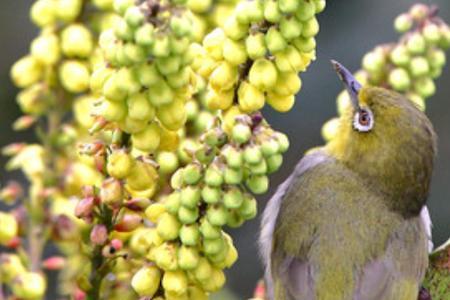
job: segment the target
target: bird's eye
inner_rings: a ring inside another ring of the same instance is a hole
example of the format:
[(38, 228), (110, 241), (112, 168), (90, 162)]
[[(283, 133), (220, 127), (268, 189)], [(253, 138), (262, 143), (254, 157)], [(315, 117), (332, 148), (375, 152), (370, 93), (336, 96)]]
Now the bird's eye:
[(353, 125), (355, 129), (356, 130), (360, 132), (366, 132), (370, 131), (373, 127), (374, 123), (374, 120), (372, 112), (369, 109), (365, 108), (357, 111), (354, 117)]

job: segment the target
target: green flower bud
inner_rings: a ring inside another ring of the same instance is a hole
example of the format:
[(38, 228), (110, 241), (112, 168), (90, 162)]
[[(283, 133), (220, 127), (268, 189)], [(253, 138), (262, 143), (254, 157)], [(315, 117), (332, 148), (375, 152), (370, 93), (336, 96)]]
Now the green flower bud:
[(221, 236), (220, 238), (214, 239), (204, 239), (203, 242), (203, 250), (206, 255), (214, 255), (222, 251), (225, 246), (225, 242), (223, 238)]
[(252, 0), (254, 1), (249, 1), (248, 0), (246, 9), (248, 17), (248, 21), (252, 23), (257, 23), (262, 21), (264, 17), (264, 10), (263, 1), (257, 0)]
[(434, 49), (430, 49), (427, 54), (428, 63), (430, 64), (432, 68), (436, 68), (440, 69), (444, 67), (446, 63), (446, 56), (444, 51), (440, 49), (432, 48)]
[(155, 41), (154, 32), (155, 30), (153, 25), (149, 23), (145, 23), (137, 29), (134, 35), (134, 38), (137, 44), (144, 47), (149, 47), (153, 45)]
[(117, 37), (122, 40), (131, 42), (133, 40), (134, 36), (134, 32), (133, 28), (124, 20), (122, 19), (120, 20), (114, 24), (114, 32)]
[(226, 280), (225, 275), (222, 270), (213, 267), (211, 277), (206, 281), (202, 283), (202, 286), (204, 290), (210, 292), (214, 292), (220, 290), (224, 285)]
[(185, 245), (181, 246), (178, 252), (178, 263), (179, 267), (183, 270), (190, 270), (194, 269), (198, 266), (200, 258), (200, 256), (197, 249), (193, 247), (189, 247)]
[(409, 64), (411, 58), (407, 48), (403, 45), (398, 45), (391, 51), (390, 56), (390, 60), (395, 64), (398, 66), (404, 66), (408, 64)]
[(243, 144), (248, 142), (249, 141), (252, 134), (251, 130), (249, 126), (244, 124), (239, 123), (235, 125), (232, 130), (232, 137), (233, 141), (239, 144)]
[(66, 56), (73, 57), (80, 57), (84, 58), (89, 56), (94, 48), (93, 39), (92, 35), (88, 28), (83, 25), (79, 24), (70, 25), (63, 30), (61, 34), (61, 45), (63, 52)]
[(234, 168), (227, 167), (224, 171), (224, 180), (226, 184), (235, 185), (239, 184), (242, 182), (243, 178), (243, 170), (240, 168)]
[[(186, 207), (191, 209), (196, 208), (199, 203), (201, 199), (201, 192), (199, 187), (195, 186), (188, 186), (184, 188), (183, 188), (181, 192), (181, 204)], [(183, 178), (184, 176), (184, 170), (183, 172)]]
[(189, 286), (188, 289), (188, 293), (189, 299), (204, 300), (208, 300), (208, 294), (202, 289), (196, 286)]
[(169, 57), (164, 57), (156, 59), (156, 65), (158, 69), (159, 72), (163, 75), (167, 75), (175, 73), (179, 71), (181, 65), (181, 61), (179, 56), (167, 56)]
[(212, 225), (208, 220), (207, 218), (202, 218), (200, 221), (200, 225), (199, 229), (204, 239), (216, 239), (222, 236), (221, 230), (220, 227)]
[(297, 19), (303, 22), (307, 21), (314, 17), (314, 16), (316, 12), (316, 7), (314, 2), (312, 1), (299, 1), (299, 7), (297, 10), (295, 15)]
[(445, 25), (441, 25), (440, 27), (441, 35), (441, 39), (439, 43), (439, 46), (446, 50), (450, 47), (450, 29), (449, 27)]
[(422, 32), (424, 37), (426, 41), (430, 43), (435, 44), (439, 42), (441, 38), (441, 33), (440, 29), (437, 25), (433, 23), (429, 23), (424, 27)]
[(127, 116), (126, 117), (118, 122), (119, 128), (123, 131), (130, 134), (137, 134), (142, 132), (146, 129), (147, 125), (147, 121), (134, 119)]
[(39, 0), (35, 2), (31, 5), (30, 15), (31, 19), (33, 23), (40, 27), (44, 27), (50, 25), (56, 21), (56, 9), (57, 7), (55, 2), (51, 0)]
[(213, 160), (215, 158), (216, 154), (213, 148), (211, 148), (208, 146), (204, 147), (202, 147), (195, 152), (195, 156), (198, 161), (203, 164), (210, 164)]
[(41, 299), (45, 293), (46, 287), (46, 282), (44, 278), (41, 274), (33, 272), (26, 272), (18, 275), (13, 282), (11, 286), (12, 291), (15, 296), (24, 299)]
[(117, 73), (116, 83), (118, 88), (125, 93), (129, 95), (132, 95), (138, 93), (141, 89), (137, 76), (133, 69), (127, 68), (121, 68)]
[(404, 91), (408, 89), (409, 89), (411, 83), (410, 78), (407, 71), (405, 69), (401, 68), (396, 68), (389, 73), (388, 81), (389, 83), (395, 90), (400, 91)]
[(20, 88), (24, 88), (30, 86), (35, 83), (41, 78), (42, 74), (42, 66), (37, 59), (30, 55), (24, 57), (20, 59), (15, 63), (11, 69), (11, 77), (15, 85)]
[(130, 43), (126, 43), (123, 48), (124, 52), (125, 57), (126, 55), (126, 60), (136, 64), (143, 63), (147, 60), (147, 54), (145, 48), (136, 44)]
[(190, 67), (183, 67), (178, 72), (170, 74), (166, 76), (168, 85), (174, 89), (178, 89), (183, 87), (187, 85), (189, 82), (191, 75), (191, 71)]
[(299, 37), (295, 39), (294, 38), (293, 43), (294, 45), (297, 50), (302, 53), (309, 53), (314, 50), (316, 49), (316, 41), (314, 37), (307, 38), (301, 37)]
[(177, 295), (182, 295), (186, 293), (187, 291), (188, 285), (188, 281), (186, 275), (183, 271), (174, 271), (172, 272), (166, 272), (163, 277), (162, 284), (162, 285), (165, 290), (166, 294), (169, 293), (173, 293)]
[(316, 9), (316, 14), (321, 13), (326, 7), (326, 0), (314, 0), (314, 2)]
[(210, 77), (210, 83), (215, 89), (219, 91), (224, 90), (229, 90), (233, 87), (236, 82), (238, 78), (237, 67), (232, 65), (228, 62), (224, 61), (217, 66), (212, 73)]
[(78, 61), (72, 60), (66, 60), (60, 67), (59, 72), (59, 76), (61, 83), (64, 87), (66, 89), (70, 92), (76, 93), (80, 93), (85, 91), (89, 88), (90, 78), (90, 73), (88, 67), (84, 64)]
[(287, 40), (291, 40), (300, 36), (302, 32), (302, 23), (301, 23), (295, 18), (291, 16), (292, 17), (284, 17), (282, 18), (279, 26), (281, 35)]
[(192, 25), (190, 20), (186, 17), (182, 15), (183, 16), (172, 16), (170, 20), (170, 27), (173, 32), (177, 37), (181, 37), (188, 36), (191, 34), (192, 30)]
[(145, 215), (149, 221), (153, 223), (157, 223), (159, 219), (167, 210), (165, 205), (161, 203), (153, 203), (149, 205), (148, 205), (146, 209), (145, 210)]
[(199, 211), (198, 207), (190, 208), (187, 207), (183, 205), (183, 206), (180, 207), (178, 211), (178, 217), (180, 221), (184, 224), (191, 224), (197, 221), (197, 220), (199, 216)]
[(44, 34), (34, 39), (31, 45), (31, 53), (37, 60), (43, 64), (48, 65), (54, 65), (60, 58), (60, 54), (59, 41), (57, 36), (53, 34)]
[(138, 270), (133, 276), (131, 281), (131, 285), (134, 290), (139, 296), (144, 297), (151, 297), (155, 294), (159, 287), (161, 278), (161, 272), (157, 267), (153, 266), (145, 266)]
[(268, 170), (268, 167), (266, 162), (263, 158), (259, 163), (251, 165), (249, 169), (250, 169), (250, 173), (254, 175), (263, 175), (267, 174)]
[(103, 87), (107, 79), (113, 74), (113, 70), (107, 67), (98, 67), (100, 68), (96, 68), (96, 69), (91, 76), (90, 81), (90, 88), (92, 92), (97, 93), (101, 93)]
[(249, 72), (249, 82), (256, 87), (261, 90), (269, 90), (274, 87), (277, 81), (277, 71), (275, 65), (270, 61), (266, 59), (257, 59), (252, 65)]
[(175, 215), (177, 214), (181, 204), (181, 193), (178, 191), (174, 191), (166, 198), (164, 203), (166, 210), (170, 213)]
[(173, 271), (177, 269), (178, 269), (177, 248), (178, 247), (174, 244), (170, 243), (163, 243), (155, 249), (153, 254), (154, 258), (155, 261), (158, 266), (164, 270), (169, 270)]
[(171, 177), (170, 182), (170, 186), (171, 184), (172, 189), (180, 189), (183, 185), (182, 169), (178, 169)]
[(252, 193), (257, 194), (263, 194), (267, 192), (269, 187), (269, 180), (267, 176), (263, 176), (253, 175), (246, 180), (246, 185), (250, 190)]
[(419, 33), (414, 33), (407, 39), (406, 46), (408, 50), (411, 54), (421, 54), (425, 52), (426, 46), (426, 42), (423, 36)]
[(234, 147), (228, 146), (230, 147), (227, 147), (222, 150), (222, 154), (225, 158), (227, 165), (232, 168), (241, 168), (243, 164), (243, 153)]
[(60, 0), (57, 4), (56, 12), (58, 19), (59, 19), (65, 22), (71, 22), (75, 21), (78, 16), (80, 15), (82, 7), (82, 0)]
[(271, 53), (275, 53), (281, 51), (283, 51), (287, 46), (286, 40), (285, 39), (281, 33), (277, 28), (273, 26), (274, 27), (270, 27), (265, 36), (265, 41), (267, 48)]
[(272, 174), (279, 170), (283, 162), (283, 156), (280, 154), (275, 154), (266, 158), (267, 168), (267, 174)]
[(412, 93), (409, 94), (405, 96), (416, 105), (421, 111), (425, 111), (425, 109), (426, 107), (424, 98), (416, 94)]
[(132, 133), (132, 138), (133, 146), (138, 149), (145, 152), (153, 152), (157, 150), (159, 146), (160, 142), (161, 129), (157, 123), (153, 122), (144, 129), (144, 130), (137, 133)]
[[(226, 225), (231, 228), (236, 228), (241, 227), (245, 220), (235, 211), (230, 211)], [(226, 257), (226, 255), (228, 252), (229, 251), (225, 251), (222, 253), (222, 257), (214, 257), (217, 258), (218, 263), (223, 261)], [(215, 261), (213, 258), (213, 262)]]
[(413, 77), (420, 77), (428, 74), (430, 70), (430, 67), (426, 58), (419, 56), (413, 58), (410, 63), (410, 71)]
[(168, 36), (166, 35), (156, 35), (155, 37), (155, 41), (150, 49), (151, 54), (156, 57), (165, 57), (169, 56), (170, 52), (170, 41)]
[(178, 157), (175, 153), (166, 151), (160, 151), (162, 152), (158, 152), (156, 160), (159, 166), (160, 166), (159, 171), (163, 174), (171, 174), (176, 171), (179, 165)]
[(132, 7), (127, 8), (126, 13), (125, 11), (124, 19), (130, 27), (137, 27), (141, 25), (142, 25), (145, 20), (145, 16), (144, 14), (139, 7), (135, 6), (130, 6)]
[(188, 0), (187, 3), (187, 7), (193, 12), (198, 14), (207, 12), (210, 8), (212, 4), (212, 0)]
[(203, 257), (200, 257), (198, 264), (196, 269), (192, 271), (194, 276), (198, 281), (203, 282), (204, 282), (210, 278), (212, 274), (213, 270), (212, 266), (211, 265), (207, 259)]
[(179, 230), (181, 226), (181, 225), (176, 217), (168, 213), (164, 213), (160, 218), (157, 225), (157, 231), (160, 236), (165, 240), (173, 240), (177, 238), (179, 234)]
[(128, 110), (128, 116), (133, 119), (149, 121), (153, 120), (155, 116), (155, 109), (151, 105), (148, 100), (145, 94), (139, 93), (129, 97), (127, 100)]
[(17, 221), (13, 215), (8, 213), (0, 212), (0, 244), (3, 245), (7, 244), (11, 239), (17, 236), (18, 232), (18, 225)]
[[(174, 36), (170, 36), (170, 44), (171, 54), (178, 55), (186, 54), (187, 55), (189, 51), (189, 47), (191, 42), (190, 38), (186, 37), (182, 37), (178, 38)], [(181, 62), (185, 65), (187, 61), (182, 60), (184, 61)]]
[(257, 202), (255, 198), (248, 194), (244, 194), (244, 199), (242, 204), (239, 208), (238, 211), (240, 215), (243, 219), (248, 220), (253, 219), (257, 214)]
[(223, 54), (224, 59), (233, 65), (239, 65), (245, 63), (247, 60), (247, 54), (245, 46), (242, 42), (238, 42), (231, 39), (226, 39), (224, 43)]
[(122, 16), (125, 14), (128, 8), (133, 6), (135, 3), (135, 1), (133, 0), (114, 0), (113, 7), (116, 13), (117, 13)]
[(290, 14), (294, 13), (298, 10), (300, 1), (296, 0), (279, 0), (278, 2), (278, 6), (281, 12), (286, 14)]
[(397, 32), (402, 33), (409, 31), (412, 27), (413, 25), (413, 21), (409, 14), (405, 13), (403, 14), (402, 14), (397, 17), (396, 18), (394, 22), (394, 27)]
[(424, 98), (428, 98), (435, 94), (436, 90), (436, 87), (434, 82), (431, 78), (427, 77), (417, 79), (414, 83), (414, 91), (422, 97)]
[(246, 25), (240, 24), (237, 20), (235, 16), (232, 16), (228, 18), (223, 27), (223, 29), (226, 35), (230, 38), (234, 40), (239, 40), (245, 37), (248, 33), (248, 28)]
[(196, 163), (192, 163), (188, 165), (183, 169), (183, 177), (185, 184), (192, 185), (193, 185), (197, 184), (202, 177), (202, 166)]
[(268, 21), (272, 23), (277, 23), (281, 20), (282, 16), (282, 14), (278, 6), (278, 2), (273, 0), (269, 0), (271, 1), (264, 1), (264, 18)]
[(268, 157), (273, 155), (279, 152), (279, 146), (278, 142), (274, 139), (267, 139), (263, 141), (260, 148), (262, 153), (264, 157)]
[(223, 182), (223, 178), (221, 170), (217, 166), (213, 164), (208, 167), (205, 173), (205, 177), (204, 179), (206, 184), (212, 187), (219, 187), (221, 186)]
[(208, 220), (211, 225), (216, 226), (220, 226), (218, 227), (225, 225), (227, 220), (228, 214), (226, 209), (221, 205), (214, 205), (208, 207), (206, 214)]
[(288, 150), (289, 146), (289, 140), (287, 136), (285, 134), (277, 132), (275, 137), (278, 142), (279, 146), (279, 149), (280, 153), (284, 153)]
[(206, 186), (202, 188), (201, 195), (204, 202), (211, 204), (215, 204), (219, 202), (221, 199), (221, 189), (212, 187), (210, 186)]
[(263, 156), (260, 147), (255, 145), (253, 145), (245, 148), (244, 153), (244, 158), (247, 164), (257, 164), (262, 161)]
[(380, 72), (383, 68), (385, 64), (385, 58), (384, 54), (380, 51), (375, 50), (366, 54), (363, 58), (363, 63), (362, 61), (363, 68), (369, 72), (374, 73)]
[(43, 84), (35, 84), (30, 87), (26, 89), (21, 91), (17, 96), (17, 101), (22, 111), (28, 114), (35, 115), (39, 115), (44, 114), (47, 109), (49, 104), (53, 103), (55, 99), (53, 93)]
[(174, 99), (174, 93), (173, 91), (167, 83), (163, 80), (159, 80), (158, 82), (150, 87), (148, 91), (148, 98), (150, 101), (150, 103), (156, 107), (159, 107), (163, 105), (172, 103)]
[(248, 55), (252, 60), (256, 60), (257, 59), (265, 56), (267, 51), (265, 43), (265, 35), (262, 33), (257, 33), (251, 34), (247, 37), (245, 41), (246, 51)]
[(195, 246), (199, 243), (200, 239), (200, 233), (198, 225), (196, 224), (186, 225), (186, 224), (181, 227), (180, 232), (180, 239), (183, 245), (190, 246)]
[(154, 64), (142, 64), (135, 68), (134, 71), (136, 76), (139, 82), (142, 86), (148, 87), (152, 85), (155, 85), (162, 80), (162, 78), (155, 66)]
[(102, 93), (107, 99), (114, 101), (123, 101), (126, 97), (126, 92), (120, 89), (118, 83), (119, 79), (117, 73), (113, 73), (113, 74), (109, 76), (109, 77), (105, 82), (103, 86)]
[(238, 208), (242, 205), (243, 200), (243, 196), (239, 188), (231, 188), (231, 189), (225, 192), (223, 200), (224, 206), (229, 209), (233, 209)]

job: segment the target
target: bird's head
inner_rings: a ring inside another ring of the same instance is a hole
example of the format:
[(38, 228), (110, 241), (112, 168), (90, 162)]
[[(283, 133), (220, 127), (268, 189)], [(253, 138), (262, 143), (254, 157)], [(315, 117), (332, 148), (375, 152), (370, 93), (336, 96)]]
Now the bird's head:
[[(349, 71), (338, 62), (332, 61), (333, 65), (349, 94), (351, 103), (340, 119), (340, 126), (337, 136), (325, 147), (330, 154), (367, 179), (369, 185), (373, 184), (382, 188), (384, 192), (400, 197), (418, 198), (417, 201), (424, 201), (428, 193), (436, 147), (436, 139), (432, 124), (424, 113), (417, 108), (410, 100), (395, 92), (380, 87), (362, 87)], [(412, 206), (412, 210), (421, 209)]]

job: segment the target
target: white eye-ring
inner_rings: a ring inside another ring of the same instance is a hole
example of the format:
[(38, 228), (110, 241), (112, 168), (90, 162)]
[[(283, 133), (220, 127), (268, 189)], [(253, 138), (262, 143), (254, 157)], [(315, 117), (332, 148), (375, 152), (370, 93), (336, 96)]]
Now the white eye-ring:
[(360, 132), (367, 132), (371, 130), (373, 128), (374, 124), (374, 119), (373, 114), (371, 110), (367, 108), (361, 108), (356, 112), (354, 116), (353, 125), (354, 129)]

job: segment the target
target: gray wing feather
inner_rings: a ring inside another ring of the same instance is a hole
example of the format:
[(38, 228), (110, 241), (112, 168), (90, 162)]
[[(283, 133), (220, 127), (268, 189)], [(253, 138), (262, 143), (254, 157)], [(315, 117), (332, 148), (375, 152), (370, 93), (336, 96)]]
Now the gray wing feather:
[[(265, 276), (267, 299), (272, 300), (273, 298), (273, 293), (274, 289), (271, 272), (271, 259), (273, 240), (272, 240), (277, 218), (283, 198), (288, 191), (294, 178), (301, 176), (306, 171), (330, 159), (332, 159), (322, 151), (318, 150), (306, 156), (298, 163), (293, 173), (280, 185), (275, 193), (269, 201), (264, 211), (262, 219), (259, 241), (260, 254), (265, 266)], [(305, 300), (309, 298), (301, 298)]]

